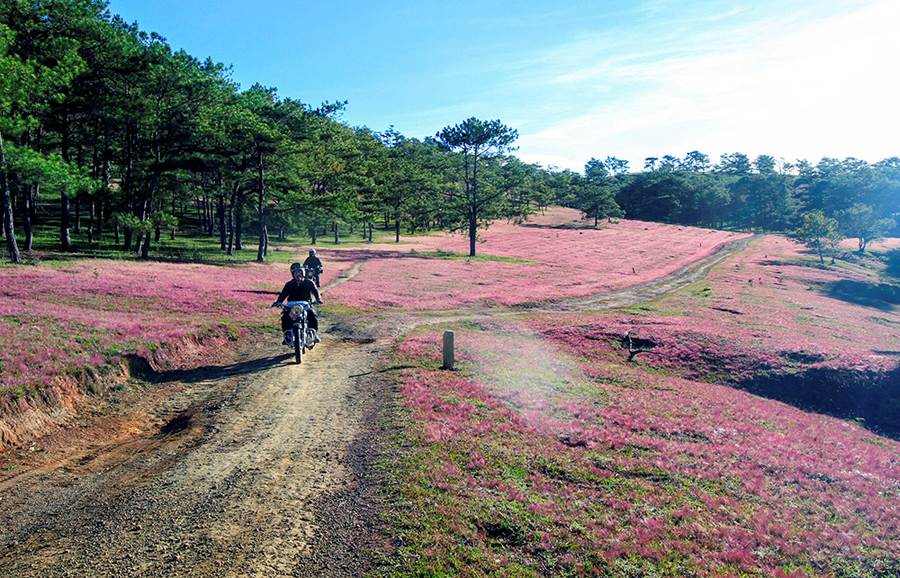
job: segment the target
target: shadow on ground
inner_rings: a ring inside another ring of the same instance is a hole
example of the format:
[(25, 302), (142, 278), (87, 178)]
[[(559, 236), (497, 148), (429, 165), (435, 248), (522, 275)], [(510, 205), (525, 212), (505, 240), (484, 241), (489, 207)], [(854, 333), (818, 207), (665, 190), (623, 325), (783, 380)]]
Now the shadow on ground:
[(850, 303), (886, 311), (893, 311), (900, 302), (900, 285), (885, 283), (869, 283), (853, 280), (843, 279), (820, 285), (820, 290), (829, 297)]
[(764, 372), (734, 383), (736, 387), (760, 396), (780, 401), (804, 410), (857, 421), (862, 425), (880, 434), (900, 440), (900, 366), (888, 371), (862, 370), (822, 367), (807, 368), (791, 372)]
[(281, 354), (258, 358), (225, 365), (209, 365), (191, 369), (162, 371), (158, 372), (152, 369), (148, 363), (142, 358), (135, 356), (129, 359), (131, 373), (153, 383), (175, 382), (196, 383), (203, 381), (224, 379), (232, 377), (255, 374), (267, 370), (284, 362), (292, 357), (292, 353), (286, 352)]

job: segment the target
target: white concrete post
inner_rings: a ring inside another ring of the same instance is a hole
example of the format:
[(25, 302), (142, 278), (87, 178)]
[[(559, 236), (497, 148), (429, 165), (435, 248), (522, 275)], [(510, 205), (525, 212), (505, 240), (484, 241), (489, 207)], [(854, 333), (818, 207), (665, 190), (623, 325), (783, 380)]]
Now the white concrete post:
[(454, 332), (449, 330), (444, 332), (443, 337), (443, 364), (442, 369), (451, 370), (454, 368)]

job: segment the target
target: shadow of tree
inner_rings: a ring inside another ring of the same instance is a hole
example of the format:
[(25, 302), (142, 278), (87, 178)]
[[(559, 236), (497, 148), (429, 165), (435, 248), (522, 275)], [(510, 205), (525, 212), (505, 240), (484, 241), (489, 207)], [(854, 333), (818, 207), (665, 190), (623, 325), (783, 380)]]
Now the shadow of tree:
[(900, 249), (893, 249), (887, 253), (885, 258), (887, 267), (884, 271), (885, 275), (892, 277), (896, 279), (900, 279)]
[(293, 357), (291, 352), (286, 353), (247, 360), (235, 363), (223, 365), (210, 365), (189, 369), (170, 370), (158, 372), (153, 370), (143, 359), (138, 358), (132, 359), (132, 373), (137, 375), (153, 383), (175, 382), (194, 383), (210, 380), (215, 380), (244, 375), (249, 375), (265, 371)]
[(850, 303), (878, 309), (882, 311), (893, 311), (900, 302), (900, 286), (888, 283), (868, 283), (856, 280), (843, 279), (821, 284), (821, 291), (829, 297)]
[(780, 401), (807, 411), (821, 413), (841, 418), (858, 420), (866, 427), (878, 433), (896, 439), (900, 438), (900, 366), (890, 371), (858, 370), (845, 368), (811, 367), (799, 372), (769, 372), (757, 374), (747, 379), (734, 383), (736, 387), (760, 396)]

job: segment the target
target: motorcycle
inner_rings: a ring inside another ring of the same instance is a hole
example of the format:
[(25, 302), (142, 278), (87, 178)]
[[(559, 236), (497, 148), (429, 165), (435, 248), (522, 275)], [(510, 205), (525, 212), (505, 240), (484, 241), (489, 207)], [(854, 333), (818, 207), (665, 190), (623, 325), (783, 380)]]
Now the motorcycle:
[(323, 271), (323, 266), (318, 266), (316, 267), (306, 267), (306, 277), (312, 280), (317, 288), (320, 288), (320, 276)]
[(288, 345), (293, 347), (296, 364), (302, 363), (303, 354), (314, 347), (318, 340), (315, 330), (308, 328), (308, 314), (311, 309), (314, 313), (313, 303), (306, 301), (289, 301), (279, 305), (283, 310), (287, 311), (292, 323), (290, 334), (291, 338)]

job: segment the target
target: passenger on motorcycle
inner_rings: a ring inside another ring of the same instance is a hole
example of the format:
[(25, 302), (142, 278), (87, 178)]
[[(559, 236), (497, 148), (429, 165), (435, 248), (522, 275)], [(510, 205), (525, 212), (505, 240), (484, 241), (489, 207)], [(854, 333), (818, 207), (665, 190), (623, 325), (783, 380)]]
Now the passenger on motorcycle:
[(319, 276), (324, 269), (321, 261), (317, 256), (316, 249), (309, 249), (309, 255), (306, 259), (303, 264), (313, 275), (312, 276), (316, 286), (320, 287)]
[[(305, 267), (299, 263), (293, 263), (290, 268), (293, 279), (287, 282), (272, 307), (278, 307), (285, 301), (307, 301), (311, 303), (322, 303), (321, 297), (315, 284), (310, 280), (305, 278)], [(291, 335), (292, 321), (286, 309), (281, 318), (281, 324), (285, 339), (284, 343), (288, 344), (292, 339)], [(317, 316), (314, 310), (310, 308), (307, 315), (308, 328), (314, 331), (314, 341), (319, 342)]]

